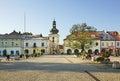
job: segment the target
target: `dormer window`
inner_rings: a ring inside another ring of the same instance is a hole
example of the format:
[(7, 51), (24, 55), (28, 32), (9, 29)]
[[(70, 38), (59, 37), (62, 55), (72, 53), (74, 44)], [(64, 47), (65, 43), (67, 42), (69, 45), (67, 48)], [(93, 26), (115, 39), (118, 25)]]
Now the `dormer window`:
[(109, 38), (107, 34), (106, 36), (106, 40), (109, 40)]

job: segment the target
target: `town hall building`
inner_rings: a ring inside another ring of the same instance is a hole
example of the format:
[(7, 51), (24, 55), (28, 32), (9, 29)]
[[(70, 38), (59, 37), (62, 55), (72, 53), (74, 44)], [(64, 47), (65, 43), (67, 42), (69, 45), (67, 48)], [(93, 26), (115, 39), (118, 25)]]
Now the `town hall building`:
[(47, 36), (43, 36), (42, 34), (36, 35), (34, 35), (26, 33), (22, 34), (21, 32), (16, 32), (15, 30), (12, 32), (8, 34), (0, 34), (0, 55), (13, 55), (26, 54), (30, 55), (35, 54), (57, 54), (59, 51), (59, 33), (58, 35), (59, 30), (56, 27), (56, 21), (54, 20), (52, 24), (52, 29), (51, 27), (50, 34)]

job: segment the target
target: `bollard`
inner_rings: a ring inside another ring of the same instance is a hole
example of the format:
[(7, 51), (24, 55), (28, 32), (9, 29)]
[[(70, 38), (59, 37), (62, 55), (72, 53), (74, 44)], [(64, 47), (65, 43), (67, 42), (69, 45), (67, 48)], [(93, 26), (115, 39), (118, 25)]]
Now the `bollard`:
[(120, 65), (118, 61), (114, 61), (112, 65), (112, 68), (117, 69), (119, 69), (120, 67)]

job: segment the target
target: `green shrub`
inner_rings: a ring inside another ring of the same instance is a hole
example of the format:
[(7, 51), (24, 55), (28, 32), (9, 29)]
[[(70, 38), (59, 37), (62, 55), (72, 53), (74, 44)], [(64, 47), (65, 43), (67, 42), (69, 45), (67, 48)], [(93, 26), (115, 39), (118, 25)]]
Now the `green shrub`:
[(40, 56), (40, 53), (37, 53), (37, 56)]
[(37, 53), (34, 53), (34, 57), (37, 57)]
[(95, 60), (98, 62), (103, 62), (104, 61), (104, 57), (99, 57)]
[(108, 51), (105, 51), (103, 55), (103, 57), (108, 58), (110, 55)]

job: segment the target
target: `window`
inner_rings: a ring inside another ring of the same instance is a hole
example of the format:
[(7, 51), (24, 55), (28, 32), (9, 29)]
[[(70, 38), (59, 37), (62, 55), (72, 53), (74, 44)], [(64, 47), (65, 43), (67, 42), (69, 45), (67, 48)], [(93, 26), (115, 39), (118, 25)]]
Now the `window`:
[(27, 49), (25, 49), (25, 53), (28, 54), (29, 52), (29, 50)]
[(11, 51), (11, 55), (14, 55), (14, 51)]
[(106, 36), (106, 40), (109, 40), (109, 38), (107, 34)]
[(33, 50), (33, 54), (37, 53), (36, 52), (36, 50)]
[(118, 42), (117, 41), (117, 46), (120, 46), (120, 43)]
[(45, 50), (43, 49), (41, 49), (41, 54), (45, 53)]
[(35, 44), (34, 42), (33, 47), (36, 47), (36, 43)]
[(7, 42), (5, 42), (5, 46), (7, 46)]
[(16, 54), (19, 55), (19, 51), (17, 49)]
[(18, 46), (17, 42), (16, 45), (17, 46)]
[(52, 37), (52, 42), (54, 42), (54, 37)]
[(98, 42), (96, 42), (96, 46), (98, 46)]
[(14, 42), (12, 42), (12, 46), (14, 46)]
[(109, 46), (109, 44), (110, 43), (106, 42), (106, 46)]
[(44, 47), (44, 43), (41, 43), (41, 46)]
[(26, 47), (28, 47), (28, 43), (26, 43)]

